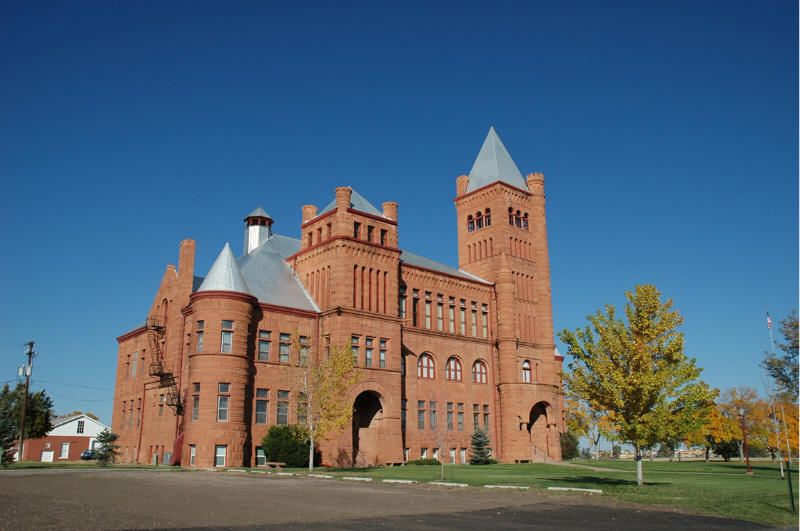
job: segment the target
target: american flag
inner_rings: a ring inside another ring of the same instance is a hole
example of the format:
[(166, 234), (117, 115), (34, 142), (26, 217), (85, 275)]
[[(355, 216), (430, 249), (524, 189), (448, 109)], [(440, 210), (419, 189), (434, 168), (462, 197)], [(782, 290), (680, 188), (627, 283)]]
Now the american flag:
[(771, 331), (772, 327), (772, 321), (770, 316), (768, 312), (767, 311), (767, 315), (766, 319), (768, 327)]

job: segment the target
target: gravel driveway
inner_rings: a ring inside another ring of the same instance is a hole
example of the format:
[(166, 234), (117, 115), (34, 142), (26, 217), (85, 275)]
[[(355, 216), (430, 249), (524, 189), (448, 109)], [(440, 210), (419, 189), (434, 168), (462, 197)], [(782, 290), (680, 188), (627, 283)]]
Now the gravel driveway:
[(65, 469), (0, 471), (0, 528), (5, 529), (134, 529), (151, 528), (262, 529), (268, 527), (346, 529), (382, 528), (433, 529), (447, 528), (474, 529), (500, 528), (577, 529), (590, 527), (597, 529), (759, 529), (755, 524), (716, 518), (701, 517), (663, 510), (644, 509), (607, 498), (486, 489), (354, 482), (300, 477), (268, 477), (250, 473), (119, 469), (73, 470)]

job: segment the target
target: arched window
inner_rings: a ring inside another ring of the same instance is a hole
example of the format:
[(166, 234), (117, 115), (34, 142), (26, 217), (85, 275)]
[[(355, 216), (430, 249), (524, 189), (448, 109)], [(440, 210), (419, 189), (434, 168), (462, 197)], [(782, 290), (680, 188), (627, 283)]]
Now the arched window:
[(523, 219), (522, 224), (523, 222), (523, 229), (528, 230), (528, 213), (525, 213)]
[(514, 224), (514, 215), (512, 207), (509, 207), (508, 210), (508, 216), (509, 224), (513, 226)]
[(473, 380), (474, 383), (487, 383), (487, 369), (486, 364), (481, 360), (479, 360), (474, 363), (472, 368)]
[(521, 213), (518, 209), (515, 214), (515, 223), (516, 227), (521, 228), (522, 224), (522, 218)]
[(458, 381), (462, 381), (462, 368), (461, 363), (459, 359), (455, 357), (450, 357), (447, 362), (446, 367), (446, 376), (447, 380)]
[(485, 226), (490, 226), (491, 224), (491, 210), (488, 208), (486, 208), (484, 214), (484, 222)]
[(474, 223), (472, 215), (469, 215), (467, 219), (467, 222), (468, 232), (473, 232), (474, 230)]
[(523, 383), (531, 383), (531, 365), (529, 361), (525, 360), (522, 364), (522, 379)]
[(476, 229), (480, 229), (484, 227), (483, 217), (482, 213), (480, 211), (476, 213)]
[(420, 356), (418, 362), (418, 368), (417, 375), (419, 378), (434, 379), (435, 375), (435, 369), (433, 357), (429, 354), (425, 353)]

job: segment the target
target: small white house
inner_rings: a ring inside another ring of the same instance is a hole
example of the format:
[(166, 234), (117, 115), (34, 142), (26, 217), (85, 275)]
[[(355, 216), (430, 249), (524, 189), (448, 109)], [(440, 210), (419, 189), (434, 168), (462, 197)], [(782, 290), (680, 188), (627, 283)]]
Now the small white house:
[(97, 435), (109, 427), (85, 414), (74, 414), (55, 418), (53, 423), (54, 427), (46, 436), (38, 439), (25, 439), (23, 460), (48, 462), (61, 461), (78, 461), (82, 452), (88, 449), (94, 449)]

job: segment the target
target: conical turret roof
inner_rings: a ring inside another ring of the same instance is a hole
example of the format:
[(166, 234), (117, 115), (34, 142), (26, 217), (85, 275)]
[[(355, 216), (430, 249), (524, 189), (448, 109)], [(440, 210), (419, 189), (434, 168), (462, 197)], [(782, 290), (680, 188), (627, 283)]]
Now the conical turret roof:
[(247, 285), (238, 266), (229, 244), (227, 243), (215, 261), (206, 277), (197, 291), (230, 291), (250, 294)]
[(523, 190), (528, 190), (525, 180), (494, 129), (491, 126), (489, 132), (470, 172), (466, 192), (470, 192), (495, 182), (501, 181)]

